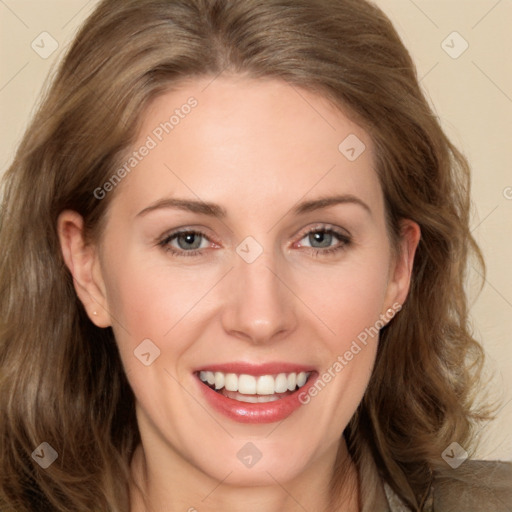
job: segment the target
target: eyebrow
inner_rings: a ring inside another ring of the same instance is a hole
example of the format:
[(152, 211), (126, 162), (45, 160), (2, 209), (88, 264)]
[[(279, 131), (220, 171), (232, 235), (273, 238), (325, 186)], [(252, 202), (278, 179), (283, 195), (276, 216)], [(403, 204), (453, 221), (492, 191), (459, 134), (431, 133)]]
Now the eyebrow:
[(210, 216), (219, 218), (223, 218), (227, 216), (226, 210), (222, 207), (214, 203), (201, 201), (172, 198), (166, 198), (157, 201), (144, 209), (137, 214), (137, 217), (145, 215), (153, 211), (161, 209), (177, 209)]
[(303, 202), (296, 206), (292, 211), (293, 214), (298, 215), (340, 204), (355, 204), (363, 207), (370, 215), (372, 212), (370, 208), (362, 199), (350, 194), (345, 194), (343, 195), (339, 195), (320, 198), (314, 200)]
[[(161, 209), (177, 209), (210, 216), (218, 218), (225, 218), (227, 215), (227, 211), (219, 205), (214, 203), (197, 200), (190, 200), (174, 198), (166, 198), (157, 201), (139, 212), (136, 217), (144, 216), (153, 211)], [(368, 213), (372, 213), (370, 208), (366, 203), (356, 196), (348, 194), (320, 198), (313, 200), (303, 202), (293, 208), (292, 213), (298, 215), (341, 204), (355, 204), (360, 206), (365, 209)]]

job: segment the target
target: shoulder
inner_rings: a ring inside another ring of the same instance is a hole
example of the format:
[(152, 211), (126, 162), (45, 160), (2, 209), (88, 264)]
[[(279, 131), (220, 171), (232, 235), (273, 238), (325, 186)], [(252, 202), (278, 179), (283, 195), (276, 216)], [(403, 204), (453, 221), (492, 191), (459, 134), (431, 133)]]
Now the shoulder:
[(470, 512), (474, 511), (497, 512), (512, 512), (512, 462), (476, 460), (466, 460), (462, 465), (455, 469), (449, 467), (436, 470), (434, 474), (433, 491), (434, 511), (451, 512), (459, 511)]

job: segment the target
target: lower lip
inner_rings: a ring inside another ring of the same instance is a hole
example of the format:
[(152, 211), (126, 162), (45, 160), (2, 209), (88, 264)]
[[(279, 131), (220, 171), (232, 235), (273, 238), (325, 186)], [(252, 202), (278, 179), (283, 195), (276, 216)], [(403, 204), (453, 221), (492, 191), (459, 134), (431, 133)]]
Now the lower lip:
[(309, 388), (313, 386), (317, 376), (316, 374), (312, 374), (305, 385), (288, 396), (272, 402), (260, 403), (251, 403), (243, 402), (228, 398), (221, 394), (215, 391), (205, 384), (197, 377), (199, 385), (208, 403), (217, 411), (235, 421), (242, 423), (260, 424), (277, 422), (283, 420), (289, 416), (303, 405), (298, 397), (308, 392)]

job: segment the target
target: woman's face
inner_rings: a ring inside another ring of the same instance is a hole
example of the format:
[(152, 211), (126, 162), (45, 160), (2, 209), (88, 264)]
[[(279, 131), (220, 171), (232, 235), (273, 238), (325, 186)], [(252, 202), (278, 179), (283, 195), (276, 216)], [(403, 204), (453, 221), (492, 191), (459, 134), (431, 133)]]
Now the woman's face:
[(114, 195), (102, 238), (91, 259), (90, 279), (81, 278), (75, 262), (76, 287), (93, 321), (100, 326), (112, 325), (126, 372), (136, 397), (138, 422), (149, 467), (187, 468), (233, 484), (286, 482), (327, 461), (332, 462), (343, 431), (360, 402), (371, 375), (378, 342), (375, 332), (396, 313), (406, 296), (419, 229), (410, 222), (402, 241), (403, 255), (394, 259), (386, 230), (383, 195), (373, 164), (373, 146), (368, 134), (318, 96), (276, 80), (256, 81), (244, 77), (197, 79), (155, 100), (146, 113), (141, 131), (120, 183), (102, 190)]

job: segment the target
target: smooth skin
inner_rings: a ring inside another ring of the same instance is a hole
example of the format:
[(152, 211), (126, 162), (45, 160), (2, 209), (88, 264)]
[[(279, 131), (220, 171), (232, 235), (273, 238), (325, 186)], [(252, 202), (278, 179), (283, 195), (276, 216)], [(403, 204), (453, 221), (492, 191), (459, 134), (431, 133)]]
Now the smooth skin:
[[(370, 378), (378, 344), (375, 336), (319, 394), (280, 423), (241, 424), (212, 409), (203, 396), (194, 370), (211, 364), (231, 362), (286, 362), (313, 365), (321, 374), (346, 352), (360, 333), (375, 324), (388, 309), (406, 300), (420, 229), (413, 221), (403, 220), (399, 254), (394, 255), (386, 229), (383, 193), (373, 164), (374, 150), (368, 134), (322, 97), (274, 79), (262, 80), (226, 75), (184, 82), (179, 88), (157, 98), (147, 110), (135, 149), (140, 147), (161, 123), (192, 96), (199, 102), (114, 190), (101, 240), (85, 244), (82, 219), (75, 211), (63, 211), (57, 221), (64, 259), (74, 278), (76, 291), (93, 323), (100, 327), (112, 326), (136, 401), (137, 417), (142, 439), (131, 464), (136, 485), (131, 486), (132, 512), (153, 511), (293, 512), (326, 510), (328, 485), (338, 447), (345, 456), (344, 487), (339, 510), (359, 510), (357, 473), (341, 434), (360, 403)], [(222, 217), (172, 207), (164, 202), (171, 198), (214, 203), (226, 211)], [(366, 150), (352, 162), (337, 147), (351, 133), (366, 145)], [(133, 353), (144, 339), (149, 339), (160, 349), (160, 356), (147, 367)], [(260, 461), (248, 469), (236, 455), (249, 440), (262, 452)], [(250, 235), (264, 251), (249, 264), (235, 250)], [(303, 202), (343, 195), (344, 202), (299, 213), (294, 210)], [(177, 229), (193, 229), (203, 235), (171, 237)]]

